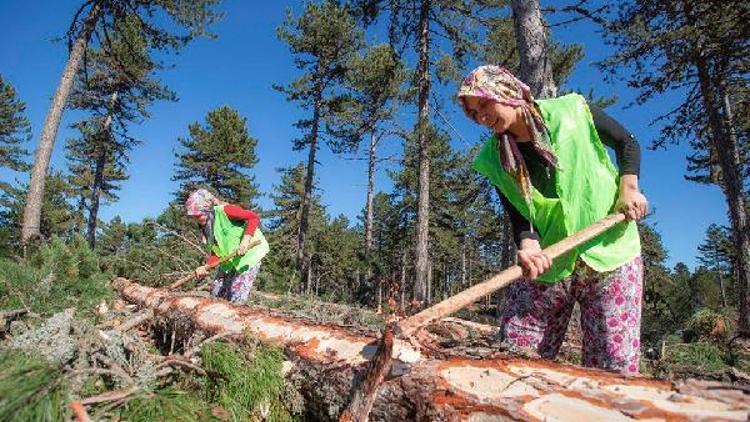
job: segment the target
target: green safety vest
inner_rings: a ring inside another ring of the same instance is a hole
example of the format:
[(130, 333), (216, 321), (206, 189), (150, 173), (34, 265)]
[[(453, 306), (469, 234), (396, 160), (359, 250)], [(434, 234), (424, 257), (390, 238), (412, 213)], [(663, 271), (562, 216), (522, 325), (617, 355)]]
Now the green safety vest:
[[(214, 238), (214, 243), (212, 250), (215, 255), (220, 258), (228, 255), (234, 251), (240, 244), (245, 232), (245, 223), (231, 220), (224, 211), (222, 205), (216, 205), (214, 209), (213, 234)], [(269, 251), (269, 245), (260, 229), (257, 227), (250, 243), (260, 239), (261, 243), (251, 249), (244, 255), (236, 257), (231, 260), (220, 265), (220, 269), (226, 272), (234, 270), (239, 274), (258, 264), (261, 260)]]
[[(538, 229), (543, 248), (555, 243), (612, 213), (619, 190), (619, 176), (596, 131), (590, 111), (584, 98), (577, 94), (570, 94), (558, 98), (536, 101), (550, 135), (552, 147), (558, 159), (555, 184), (558, 198), (546, 198), (532, 185), (531, 210), (526, 202), (515, 178), (502, 168), (495, 145), (497, 136), (492, 136), (485, 144), (474, 162), (474, 169), (489, 179), (507, 198), (510, 203)], [(541, 281), (554, 283), (572, 274), (576, 260), (579, 256), (589, 267), (599, 272), (611, 271), (640, 255), (640, 241), (636, 223), (630, 222), (615, 227), (556, 259), (549, 270), (537, 278)]]

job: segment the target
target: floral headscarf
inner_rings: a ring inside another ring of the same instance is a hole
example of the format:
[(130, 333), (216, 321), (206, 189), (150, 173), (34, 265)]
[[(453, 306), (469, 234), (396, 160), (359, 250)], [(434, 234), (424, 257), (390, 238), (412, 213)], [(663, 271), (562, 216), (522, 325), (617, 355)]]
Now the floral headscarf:
[(189, 195), (185, 203), (186, 214), (192, 216), (205, 215), (207, 218), (206, 223), (201, 226), (202, 241), (204, 244), (212, 237), (213, 229), (213, 206), (219, 202), (215, 196), (205, 189), (198, 189)]
[[(463, 103), (463, 97), (470, 96), (492, 100), (504, 105), (516, 108), (522, 108), (523, 116), (532, 137), (531, 141), (535, 150), (549, 166), (556, 166), (557, 158), (552, 149), (548, 131), (541, 116), (534, 105), (534, 100), (529, 87), (519, 80), (506, 69), (500, 66), (492, 65), (484, 65), (475, 69), (463, 80), (457, 95), (459, 102)], [(510, 132), (497, 134), (497, 141), (496, 145), (502, 166), (506, 171), (514, 176), (527, 203), (531, 204), (531, 182), (526, 164), (518, 148), (516, 140)]]
[(198, 189), (190, 194), (185, 203), (186, 214), (190, 216), (205, 215), (210, 212), (214, 205), (217, 201), (215, 196), (205, 189)]

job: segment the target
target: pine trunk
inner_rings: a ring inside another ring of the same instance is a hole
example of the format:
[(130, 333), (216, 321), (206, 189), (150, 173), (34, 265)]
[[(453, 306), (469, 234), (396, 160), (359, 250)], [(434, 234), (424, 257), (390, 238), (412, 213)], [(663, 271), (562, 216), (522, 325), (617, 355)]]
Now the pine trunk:
[(422, 0), (420, 9), (419, 34), (419, 60), (416, 77), (418, 82), (418, 110), (419, 116), (417, 125), (418, 157), (418, 195), (416, 257), (414, 289), (414, 300), (422, 307), (427, 295), (426, 287), (428, 266), (429, 222), (429, 198), (430, 164), (428, 146), (427, 131), (429, 123), (428, 104), (430, 89), (429, 66), (429, 25), (431, 5), (431, 0)]
[[(89, 211), (89, 215), (87, 235), (89, 246), (94, 249), (96, 241), (96, 232), (102, 187), (104, 180), (104, 171), (106, 164), (107, 148), (112, 140), (112, 134), (110, 129), (113, 118), (112, 111), (110, 111), (104, 121), (98, 136), (98, 146), (92, 191), (91, 205)], [(111, 96), (111, 108), (114, 109), (118, 94), (115, 91)]]
[(308, 293), (311, 290), (308, 267), (310, 264), (310, 260), (306, 253), (306, 242), (309, 229), (309, 217), (312, 198), (314, 175), (315, 159), (317, 151), (317, 147), (320, 117), (320, 113), (322, 105), (322, 88), (318, 82), (316, 89), (313, 117), (311, 124), (311, 128), (309, 150), (301, 215), (300, 220), (300, 229), (298, 234), (297, 255), (297, 264), (300, 271), (301, 278), (300, 283), (307, 286)]
[(549, 98), (557, 96), (557, 87), (554, 81), (547, 39), (547, 30), (541, 12), (538, 0), (512, 0), (511, 4), (516, 38), (516, 43), (520, 61), (519, 78), (529, 86), (534, 96), (538, 98)]
[(26, 198), (23, 215), (23, 221), (21, 229), (21, 238), (22, 244), (26, 245), (31, 238), (40, 234), (40, 227), (41, 211), (45, 184), (57, 132), (66, 103), (74, 80), (90, 37), (102, 12), (99, 2), (94, 2), (92, 7), (84, 22), (83, 29), (80, 35), (74, 42), (59, 84), (55, 93), (41, 133), (39, 144), (36, 151), (34, 165), (32, 169), (29, 188)]
[(733, 123), (729, 100), (726, 92), (721, 86), (726, 82), (713, 80), (710, 73), (709, 68), (703, 57), (697, 56), (695, 60), (701, 91), (701, 95), (711, 131), (711, 141), (717, 154), (722, 172), (722, 187), (728, 207), (732, 232), (733, 244), (736, 252), (735, 259), (735, 266), (737, 274), (736, 287), (738, 314), (737, 330), (740, 335), (750, 335), (750, 318), (748, 306), (748, 277), (750, 273), (750, 227), (748, 227), (747, 212), (741, 174), (742, 164), (740, 160), (739, 146), (736, 135), (732, 128)]
[(461, 289), (464, 289), (466, 287), (467, 277), (467, 251), (468, 235), (464, 234), (463, 238), (461, 254)]
[(400, 309), (402, 312), (405, 308), (405, 303), (406, 281), (406, 268), (407, 270), (406, 261), (406, 250), (402, 254), (401, 267), (400, 292)]
[(374, 131), (371, 135), (368, 158), (368, 183), (366, 203), (365, 239), (365, 256), (369, 257), (372, 249), (373, 235), (373, 200), (374, 192), (375, 170), (375, 161), (376, 155), (375, 153), (377, 138)]

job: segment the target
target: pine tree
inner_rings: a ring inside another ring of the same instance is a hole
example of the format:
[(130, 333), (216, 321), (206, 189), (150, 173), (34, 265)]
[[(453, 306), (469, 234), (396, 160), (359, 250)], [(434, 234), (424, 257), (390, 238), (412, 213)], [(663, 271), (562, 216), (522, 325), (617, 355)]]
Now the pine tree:
[(549, 98), (557, 96), (559, 85), (555, 83), (553, 75), (551, 50), (547, 39), (548, 33), (540, 7), (539, 0), (511, 0), (511, 5), (513, 12), (514, 31), (519, 55), (519, 76), (530, 88), (536, 98)]
[(364, 256), (369, 256), (372, 249), (372, 231), (373, 203), (376, 167), (380, 160), (377, 155), (378, 144), (386, 137), (392, 137), (397, 130), (394, 119), (400, 104), (401, 88), (406, 78), (406, 71), (403, 62), (399, 60), (391, 47), (385, 44), (380, 44), (369, 48), (365, 54), (356, 54), (348, 62), (344, 86), (347, 90), (347, 100), (342, 104), (341, 109), (330, 117), (329, 129), (336, 137), (333, 149), (338, 152), (356, 152), (362, 143), (367, 140), (368, 185), (366, 198), (364, 230)]
[[(40, 235), (47, 239), (54, 236), (69, 237), (73, 235), (76, 227), (75, 213), (69, 201), (74, 193), (65, 176), (58, 170), (48, 176), (48, 185), (41, 206), (42, 218), (40, 222)], [(27, 185), (17, 187), (11, 187), (6, 196), (2, 198), (2, 211), (0, 211), (0, 226), (8, 235), (10, 245), (15, 250), (14, 254), (18, 253), (18, 246), (21, 242), (18, 229), (23, 213)]]
[(349, 303), (353, 303), (362, 286), (361, 279), (364, 274), (363, 263), (360, 258), (359, 249), (361, 234), (349, 227), (349, 220), (341, 214), (325, 225), (316, 240), (316, 250), (313, 256), (311, 273), (314, 275), (312, 284), (316, 295), (322, 295), (330, 299)]
[[(0, 168), (6, 168), (15, 171), (26, 171), (30, 168), (26, 160), (29, 154), (21, 145), (30, 139), (31, 135), (31, 130), (29, 121), (25, 116), (25, 104), (17, 96), (15, 89), (3, 79), (2, 75), (0, 75)], [(8, 187), (5, 183), (0, 183), (0, 191), (6, 191)]]
[(175, 52), (197, 36), (211, 36), (205, 29), (221, 16), (213, 9), (219, 0), (93, 0), (83, 2), (74, 15), (66, 37), (68, 41), (69, 56), (40, 135), (40, 140), (37, 148), (24, 210), (21, 238), (24, 245), (31, 237), (39, 234), (41, 205), (51, 156), (63, 111), (67, 103), (72, 85), (92, 36), (103, 49), (109, 48), (110, 34), (120, 21), (135, 17), (140, 23), (148, 44), (163, 52)]
[(709, 269), (715, 272), (718, 278), (721, 294), (722, 304), (725, 308), (728, 304), (725, 286), (726, 277), (732, 275), (733, 271), (734, 252), (731, 240), (731, 233), (727, 227), (711, 224), (706, 232), (706, 238), (698, 247), (699, 254), (698, 261)]
[(71, 183), (79, 188), (82, 194), (79, 208), (88, 210), (87, 238), (91, 248), (95, 245), (100, 199), (109, 202), (117, 200), (115, 191), (119, 189), (119, 182), (127, 179), (128, 152), (139, 142), (127, 133), (131, 123), (139, 123), (150, 116), (148, 108), (157, 100), (176, 100), (175, 94), (154, 78), (154, 73), (163, 67), (150, 57), (157, 46), (147, 44), (148, 38), (143, 33), (143, 25), (134, 15), (126, 18), (116, 21), (106, 49), (88, 49), (86, 64), (79, 70), (70, 98), (70, 107), (93, 113), (91, 117), (73, 124), (82, 133), (79, 138), (69, 140), (65, 150), (71, 163)]
[[(481, 55), (484, 62), (500, 65), (507, 68), (515, 75), (522, 75), (520, 57), (513, 17), (507, 16), (499, 16), (488, 21), (487, 39), (482, 48)], [(546, 41), (548, 45), (552, 83), (555, 87), (561, 87), (570, 76), (575, 65), (583, 59), (583, 47), (579, 44), (564, 45), (547, 36)]]
[(306, 279), (309, 269), (310, 255), (307, 250), (306, 242), (310, 228), (311, 198), (315, 173), (316, 156), (323, 130), (322, 121), (342, 102), (341, 94), (337, 92), (345, 74), (346, 64), (350, 58), (362, 45), (362, 35), (349, 11), (331, 0), (327, 0), (319, 4), (307, 3), (301, 17), (295, 18), (289, 10), (285, 23), (277, 29), (279, 38), (288, 44), (291, 52), (295, 55), (295, 66), (304, 74), (286, 86), (274, 85), (275, 88), (286, 95), (288, 100), (297, 102), (312, 115), (297, 122), (296, 126), (304, 131), (303, 138), (294, 141), (294, 150), (308, 148), (308, 155), (304, 195), (302, 204), (297, 245), (297, 265), (303, 282), (311, 283)]
[[(266, 213), (270, 220), (268, 226), (270, 230), (269, 241), (274, 252), (267, 257), (264, 267), (277, 280), (289, 280), (288, 289), (297, 284), (293, 281), (295, 273), (289, 270), (295, 267), (296, 259), (298, 255), (297, 241), (301, 227), (301, 214), (302, 206), (305, 196), (305, 166), (302, 162), (295, 166), (278, 170), (281, 176), (279, 184), (275, 185), (271, 196), (274, 206)], [(309, 253), (314, 254), (315, 240), (325, 224), (326, 220), (325, 211), (320, 202), (320, 196), (313, 193), (310, 199), (309, 229)], [(312, 288), (311, 284), (298, 283), (298, 288), (304, 292), (310, 293)]]
[(647, 2), (638, 0), (624, 1), (616, 15), (605, 23), (605, 37), (615, 48), (616, 53), (603, 63), (603, 67), (612, 71), (630, 70), (628, 84), (640, 91), (636, 101), (639, 105), (665, 92), (675, 90), (687, 90), (687, 94), (679, 106), (657, 119), (666, 122), (656, 145), (687, 140), (694, 147), (702, 147), (709, 151), (708, 160), (704, 157), (703, 164), (714, 167), (708, 171), (714, 177), (702, 180), (715, 182), (722, 188), (728, 207), (736, 256), (738, 319), (738, 333), (750, 334), (750, 306), (748, 295), (748, 283), (750, 279), (750, 237), (744, 181), (743, 147), (738, 130), (742, 133), (742, 125), (737, 117), (738, 92), (746, 92), (747, 80), (747, 58), (750, 52), (750, 28), (747, 23), (750, 6), (744, 1), (702, 2), (692, 0)]
[(355, 0), (365, 23), (374, 22), (379, 16), (389, 15), (389, 41), (400, 54), (407, 46), (413, 47), (416, 57), (415, 73), (413, 79), (418, 117), (415, 131), (417, 135), (419, 180), (416, 240), (416, 263), (414, 285), (414, 298), (417, 303), (423, 303), (427, 297), (427, 283), (429, 259), (430, 191), (429, 133), (431, 129), (428, 102), (433, 91), (432, 76), (436, 75), (441, 82), (455, 80), (456, 76), (477, 49), (477, 41), (487, 14), (500, 10), (501, 2), (491, 2), (475, 0), (458, 1), (450, 0)]
[[(690, 274), (684, 264), (676, 269), (676, 275), (672, 275), (665, 265), (667, 254), (660, 233), (652, 226), (644, 222), (638, 222), (641, 241), (644, 276), (643, 282), (644, 290), (642, 317), (643, 344), (655, 345), (665, 334), (673, 332), (678, 326), (680, 312), (679, 309), (684, 306), (683, 300), (674, 293), (682, 291), (677, 286), (684, 287), (689, 283)], [(683, 266), (685, 275), (680, 276)]]
[(255, 176), (248, 173), (258, 162), (255, 150), (258, 141), (249, 135), (246, 125), (246, 119), (240, 116), (239, 112), (227, 106), (223, 106), (207, 113), (205, 127), (197, 122), (189, 125), (189, 137), (179, 139), (184, 151), (175, 154), (178, 159), (176, 175), (171, 180), (180, 182), (179, 191), (175, 193), (177, 201), (181, 203), (196, 188), (207, 187), (215, 191), (224, 200), (249, 208), (255, 208), (255, 201), (258, 195), (258, 187), (255, 182)]
[[(26, 161), (29, 153), (21, 145), (30, 139), (31, 131), (29, 122), (25, 115), (25, 105), (17, 96), (15, 89), (0, 76), (0, 167), (14, 171), (27, 171), (30, 167)], [(15, 201), (14, 197), (19, 191), (7, 182), (0, 181), (0, 247), (9, 251), (13, 249), (12, 245), (18, 222), (14, 217), (5, 217), (10, 212), (6, 208), (13, 205)]]
[(126, 166), (127, 162), (123, 155), (125, 153), (114, 148), (105, 148), (112, 145), (110, 132), (102, 132), (98, 120), (79, 121), (75, 126), (79, 131), (81, 137), (68, 139), (66, 143), (66, 157), (69, 163), (68, 169), (70, 173), (68, 182), (77, 194), (77, 205), (78, 211), (75, 217), (78, 229), (82, 231), (84, 223), (84, 211), (88, 211), (88, 222), (87, 239), (90, 247), (95, 247), (96, 226), (100, 199), (106, 202), (114, 202), (118, 200), (117, 192), (120, 182), (127, 180)]

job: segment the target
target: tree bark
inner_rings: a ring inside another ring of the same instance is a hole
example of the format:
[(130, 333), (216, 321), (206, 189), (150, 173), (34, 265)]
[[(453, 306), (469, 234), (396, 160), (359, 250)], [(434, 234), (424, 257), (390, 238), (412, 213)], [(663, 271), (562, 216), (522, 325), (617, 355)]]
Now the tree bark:
[[(465, 348), (443, 349), (440, 357), (418, 351), (410, 343), (396, 338), (392, 346), (390, 375), (377, 389), (369, 419), (375, 421), (416, 420), (422, 421), (568, 420), (619, 420), (648, 418), (670, 420), (748, 420), (750, 398), (735, 389), (710, 389), (717, 384), (696, 381), (670, 382), (639, 378), (626, 378), (612, 373), (505, 355), (492, 348)], [(187, 330), (201, 330), (210, 335), (250, 333), (261, 342), (283, 348), (290, 365), (285, 377), (305, 398), (305, 410), (312, 420), (336, 420), (343, 411), (368, 363), (375, 355), (379, 337), (378, 333), (306, 321), (271, 310), (234, 305), (220, 299), (172, 295), (165, 291), (138, 285), (121, 278), (112, 283), (126, 300), (154, 310), (156, 318), (176, 319)], [(467, 322), (463, 327), (481, 326)], [(475, 355), (467, 359), (467, 349)]]
[(400, 289), (399, 287), (400, 293), (400, 309), (402, 312), (405, 308), (405, 303), (406, 281), (406, 251), (404, 250), (402, 254), (401, 265), (401, 270)]
[(111, 94), (110, 105), (110, 111), (107, 115), (98, 134), (98, 143), (97, 158), (95, 166), (95, 172), (92, 189), (91, 205), (89, 211), (89, 217), (87, 234), (89, 246), (93, 249), (96, 243), (96, 232), (102, 187), (104, 180), (104, 172), (106, 164), (107, 148), (113, 140), (110, 128), (113, 118), (113, 111), (119, 93), (115, 92)]
[(300, 222), (300, 229), (298, 234), (297, 257), (297, 262), (300, 273), (300, 284), (306, 284), (309, 292), (311, 280), (308, 277), (308, 267), (310, 264), (310, 259), (306, 253), (306, 244), (309, 227), (309, 217), (312, 198), (314, 175), (315, 160), (317, 148), (320, 118), (320, 113), (322, 105), (322, 87), (319, 81), (315, 89), (315, 100), (313, 116), (311, 124), (310, 142), (307, 167), (305, 181), (305, 187), (302, 204), (302, 208)]
[(517, 49), (520, 61), (519, 78), (529, 86), (533, 95), (537, 98), (549, 98), (557, 96), (558, 89), (554, 81), (547, 39), (547, 32), (541, 12), (538, 0), (511, 0)]
[(376, 148), (377, 138), (374, 130), (371, 135), (368, 158), (368, 183), (366, 203), (365, 237), (365, 256), (368, 258), (372, 250), (373, 236), (373, 200), (374, 192)]
[(429, 32), (429, 26), (431, 6), (431, 0), (422, 0), (420, 9), (419, 34), (419, 60), (416, 77), (418, 82), (418, 108), (419, 114), (417, 126), (418, 158), (419, 169), (418, 174), (418, 194), (416, 256), (414, 291), (414, 299), (421, 307), (426, 298), (427, 269), (429, 256), (428, 248), (429, 242), (429, 194), (430, 172), (429, 143), (427, 136), (427, 130), (429, 125), (428, 104), (430, 89), (429, 60), (429, 49), (430, 45)]
[(711, 131), (711, 140), (714, 144), (722, 171), (722, 182), (721, 186), (727, 203), (732, 231), (732, 238), (735, 251), (735, 265), (737, 276), (735, 288), (737, 297), (738, 315), (737, 333), (747, 336), (750, 335), (750, 319), (748, 301), (748, 278), (750, 274), (750, 228), (748, 224), (747, 211), (741, 173), (742, 164), (740, 160), (739, 146), (736, 135), (732, 129), (733, 121), (728, 97), (726, 91), (722, 87), (723, 82), (712, 79), (708, 65), (703, 57), (698, 54), (695, 58), (695, 63), (698, 73), (701, 95)]
[(468, 236), (465, 232), (462, 240), (461, 259), (461, 289), (464, 289), (466, 287), (467, 277), (467, 250)]
[(426, 303), (430, 305), (432, 298), (433, 272), (432, 262), (430, 261), (428, 262), (427, 277), (427, 286)]
[(56, 138), (56, 135), (72, 84), (79, 67), (88, 42), (98, 20), (102, 14), (102, 9), (99, 3), (95, 1), (84, 22), (82, 31), (74, 43), (60, 81), (54, 96), (41, 133), (39, 144), (36, 151), (34, 165), (32, 169), (29, 187), (24, 208), (21, 232), (21, 241), (24, 247), (32, 237), (40, 235), (40, 223), (44, 189), (50, 161)]

